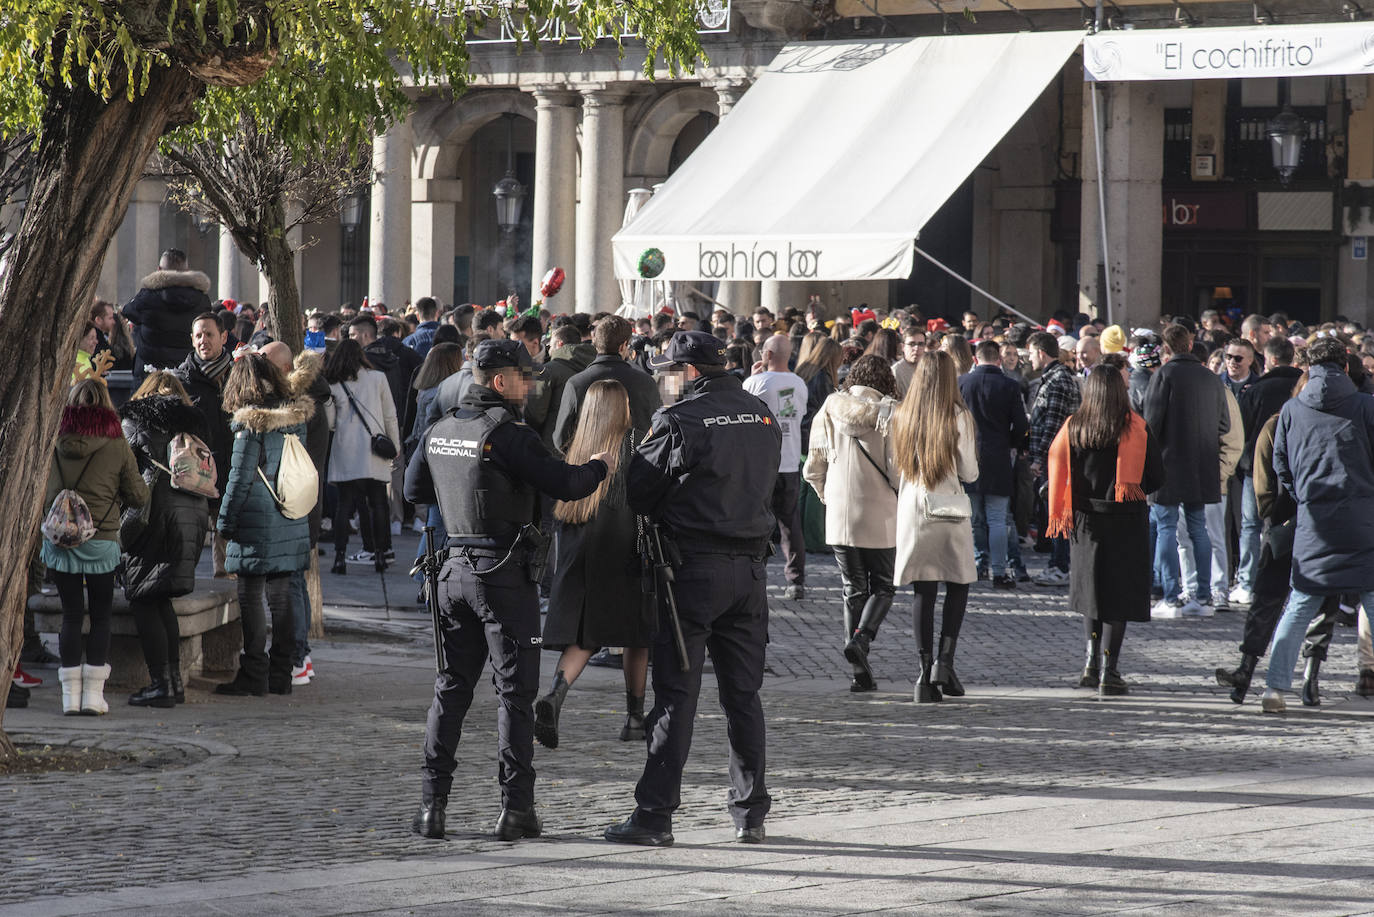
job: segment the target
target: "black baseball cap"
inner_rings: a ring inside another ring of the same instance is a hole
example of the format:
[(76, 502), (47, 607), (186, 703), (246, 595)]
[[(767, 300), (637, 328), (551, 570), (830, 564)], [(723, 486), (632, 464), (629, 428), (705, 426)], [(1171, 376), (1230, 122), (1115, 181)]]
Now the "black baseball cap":
[(726, 350), (726, 344), (710, 333), (695, 331), (680, 331), (673, 336), (663, 354), (648, 361), (652, 369), (665, 369), (677, 364), (688, 364), (700, 367), (705, 366), (723, 367)]
[(503, 339), (488, 339), (477, 344), (473, 357), (476, 367), (484, 371), (495, 371), (505, 368), (516, 368), (526, 373), (533, 372), (533, 362), (525, 345), (519, 341)]

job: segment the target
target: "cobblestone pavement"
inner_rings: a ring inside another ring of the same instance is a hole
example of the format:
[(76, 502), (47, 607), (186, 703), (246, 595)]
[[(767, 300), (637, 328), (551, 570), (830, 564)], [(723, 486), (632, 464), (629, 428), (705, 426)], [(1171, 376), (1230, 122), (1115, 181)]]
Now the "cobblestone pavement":
[[(832, 559), (811, 555), (806, 598), (792, 603), (771, 586), (769, 673), (763, 693), (769, 724), (770, 825), (787, 825), (792, 844), (755, 852), (729, 846), (625, 853), (595, 840), (603, 827), (629, 813), (643, 750), (615, 740), (623, 714), (619, 672), (591, 669), (570, 693), (559, 750), (536, 749), (539, 803), (548, 839), (511, 847), (488, 836), (496, 814), (494, 701), (480, 692), (463, 739), (446, 843), (426, 842), (409, 834), (433, 666), (425, 616), (403, 600), (388, 613), (364, 604), (362, 578), (348, 577), (353, 604), (328, 609), (333, 636), (314, 649), (318, 680), (288, 697), (231, 700), (196, 691), (175, 710), (137, 710), (115, 702), (105, 719), (61, 718), (55, 673), (28, 710), (7, 712), (6, 727), (18, 742), (94, 744), (127, 753), (132, 763), (115, 771), (0, 779), (0, 913), (85, 913), (301, 913), (402, 913), (456, 913), (455, 872), (474, 912), (535, 912), (568, 904), (572, 863), (614, 861), (618, 879), (687, 883), (681, 912), (728, 912), (845, 913), (957, 902), (970, 912), (999, 912), (1000, 894), (1018, 894), (1015, 910), (1093, 912), (1158, 905), (1226, 912), (1228, 901), (1207, 901), (1206, 888), (1235, 889), (1243, 909), (1287, 911), (1266, 889), (1329, 886), (1330, 894), (1302, 896), (1303, 912), (1374, 912), (1374, 872), (1365, 863), (1374, 832), (1368, 762), (1374, 749), (1374, 702), (1349, 694), (1355, 675), (1353, 629), (1339, 629), (1324, 675), (1324, 707), (1262, 718), (1254, 701), (1237, 709), (1213, 683), (1211, 668), (1233, 660), (1242, 615), (1132, 625), (1122, 655), (1133, 696), (1105, 701), (1072, 687), (1082, 660), (1082, 621), (1065, 609), (1066, 590), (1027, 587), (1010, 594), (975, 585), (960, 646), (959, 669), (969, 696), (918, 707), (910, 702), (914, 663), (909, 591), (891, 615), (872, 653), (881, 692), (850, 696), (839, 646), (839, 581)], [(680, 844), (726, 842), (724, 721), (710, 701), (703, 703), (675, 827)], [(1073, 852), (1049, 829), (1094, 829), (1108, 810), (1137, 820), (1188, 816), (1160, 827), (1158, 860), (1139, 864), (1093, 857)], [(820, 856), (837, 877), (874, 869), (880, 881), (844, 892), (809, 897), (787, 864)], [(291, 896), (288, 888), (304, 874), (339, 885), (376, 879), (379, 898)], [(1322, 864), (1214, 877), (1225, 863), (1280, 849), (1284, 861)], [(972, 869), (963, 879), (923, 884), (919, 896), (902, 898), (897, 874)], [(1278, 830), (1289, 823), (1330, 825), (1320, 850)], [(614, 910), (612, 899), (579, 886), (578, 910)], [(1196, 806), (1256, 813), (1209, 827)], [(1000, 817), (993, 841), (968, 829), (969, 819)], [(1150, 877), (1166, 875), (1182, 890), (1161, 898)], [(1071, 884), (1078, 891), (1041, 899), (1021, 895)], [(1274, 833), (1246, 840), (1247, 818)], [(976, 836), (976, 850), (938, 850)], [(897, 862), (917, 847), (931, 860)], [(345, 591), (326, 574), (327, 597)], [(1341, 882), (1364, 882), (1364, 900)], [(1096, 868), (1112, 879), (1092, 887)]]

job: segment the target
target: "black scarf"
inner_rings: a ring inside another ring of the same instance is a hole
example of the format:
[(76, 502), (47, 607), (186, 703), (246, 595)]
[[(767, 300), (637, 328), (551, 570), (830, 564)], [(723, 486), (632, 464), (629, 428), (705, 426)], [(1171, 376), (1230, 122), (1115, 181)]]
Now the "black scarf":
[(221, 350), (219, 357), (209, 361), (203, 361), (195, 351), (191, 351), (190, 356), (193, 366), (210, 381), (218, 383), (220, 378), (231, 366), (233, 357), (228, 347)]

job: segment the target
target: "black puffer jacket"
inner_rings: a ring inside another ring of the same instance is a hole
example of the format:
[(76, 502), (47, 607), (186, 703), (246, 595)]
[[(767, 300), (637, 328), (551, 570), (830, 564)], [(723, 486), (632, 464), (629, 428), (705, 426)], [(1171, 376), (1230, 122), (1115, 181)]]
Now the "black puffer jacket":
[(137, 377), (143, 377), (147, 366), (168, 369), (179, 365), (191, 350), (191, 327), (195, 315), (211, 310), (207, 293), (211, 285), (209, 276), (200, 271), (164, 271), (158, 270), (144, 278), (141, 289), (122, 310), (122, 315), (134, 325), (133, 334), (136, 350), (134, 370)]
[(177, 597), (193, 592), (195, 584), (195, 570), (201, 551), (208, 522), (207, 498), (172, 489), (168, 474), (151, 464), (167, 465), (169, 441), (177, 434), (188, 433), (205, 441), (205, 424), (199, 411), (173, 396), (152, 396), (128, 402), (120, 408), (123, 432), (134, 453), (141, 474), (151, 493), (146, 527), (138, 524), (139, 513), (128, 512), (120, 529), (125, 569), (125, 595), (130, 601)]

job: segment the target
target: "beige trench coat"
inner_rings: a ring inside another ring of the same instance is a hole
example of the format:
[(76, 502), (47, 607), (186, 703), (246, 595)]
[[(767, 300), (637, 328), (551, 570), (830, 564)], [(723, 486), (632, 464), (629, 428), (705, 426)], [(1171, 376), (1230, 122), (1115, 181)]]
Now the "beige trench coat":
[[(949, 521), (927, 521), (922, 510), (926, 489), (903, 476), (898, 500), (896, 533), (897, 539), (895, 584), (900, 587), (916, 581), (938, 581), (967, 584), (977, 579), (971, 520)], [(958, 420), (958, 441), (955, 472), (929, 491), (938, 494), (964, 494), (963, 484), (975, 481), (979, 478), (975, 427), (970, 412), (960, 409)]]

